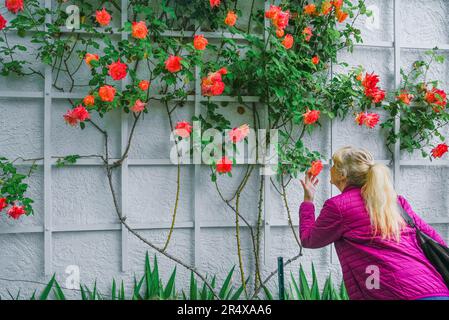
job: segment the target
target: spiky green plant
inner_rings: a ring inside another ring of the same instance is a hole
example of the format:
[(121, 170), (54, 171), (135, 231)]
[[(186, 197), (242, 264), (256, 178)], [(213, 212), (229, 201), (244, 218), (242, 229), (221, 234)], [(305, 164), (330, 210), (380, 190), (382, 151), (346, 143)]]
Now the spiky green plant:
[(342, 280), (339, 290), (337, 291), (332, 281), (331, 274), (326, 278), (324, 286), (321, 293), (320, 293), (318, 280), (316, 274), (314, 265), (312, 262), (312, 282), (309, 286), (309, 282), (306, 276), (302, 265), (300, 265), (298, 277), (298, 282), (290, 271), (291, 278), (291, 282), (289, 286), (289, 290), (286, 294), (286, 299), (297, 300), (349, 300), (349, 298), (345, 287)]
[[(151, 266), (149, 255), (146, 252), (145, 261), (144, 273), (142, 277), (138, 278), (134, 275), (133, 285), (131, 289), (131, 293), (128, 297), (125, 292), (125, 287), (122, 279), (119, 286), (115, 278), (112, 280), (111, 295), (107, 296), (99, 292), (96, 281), (95, 281), (91, 290), (86, 284), (81, 284), (79, 291), (81, 300), (99, 300), (103, 299), (122, 300), (130, 299), (133, 300), (174, 300), (178, 299), (189, 300), (213, 300), (214, 296), (211, 290), (204, 284), (199, 283), (191, 271), (188, 293), (182, 289), (179, 293), (175, 288), (176, 276), (176, 266), (173, 270), (165, 286), (160, 277), (157, 257), (155, 255), (153, 261), (153, 266)], [(288, 288), (285, 293), (285, 299), (294, 300), (349, 300), (343, 281), (338, 290), (334, 287), (330, 274), (326, 279), (324, 286), (321, 292), (313, 263), (312, 264), (312, 281), (310, 285), (302, 265), (300, 265), (298, 277), (296, 279), (290, 271), (291, 281)], [(217, 290), (218, 297), (223, 300), (231, 300), (246, 299), (242, 296), (243, 290), (243, 285), (235, 286), (232, 282), (232, 278), (235, 270), (235, 266), (233, 266), (222, 283), (221, 287), (217, 287), (217, 280), (215, 274), (212, 278), (210, 282), (212, 288)], [(36, 290), (30, 299), (48, 300), (47, 299), (65, 300), (66, 298), (63, 289), (57, 281), (55, 274), (37, 297)], [(274, 296), (266, 286), (262, 286), (264, 299), (273, 300)], [(13, 295), (8, 291), (10, 298), (14, 300), (20, 299), (20, 289), (17, 295)], [(249, 283), (249, 276), (245, 283)]]

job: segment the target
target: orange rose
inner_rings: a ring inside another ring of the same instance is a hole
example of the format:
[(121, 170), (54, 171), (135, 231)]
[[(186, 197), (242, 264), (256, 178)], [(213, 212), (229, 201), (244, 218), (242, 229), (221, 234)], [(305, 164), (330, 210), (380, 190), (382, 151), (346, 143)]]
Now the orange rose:
[(294, 39), (292, 35), (291, 34), (287, 34), (282, 42), (282, 44), (286, 49), (290, 49), (293, 45), (294, 43)]
[(87, 106), (93, 106), (95, 103), (95, 97), (92, 95), (87, 95), (83, 100), (84, 105)]
[(344, 22), (347, 18), (348, 17), (348, 13), (344, 12), (343, 10), (337, 9), (336, 14), (337, 21), (340, 23)]
[(412, 94), (408, 94), (407, 92), (402, 92), (398, 97), (397, 95), (397, 99), (404, 103), (404, 104), (409, 105), (410, 105), (411, 101), (414, 97)]
[(304, 13), (307, 15), (314, 15), (316, 12), (316, 8), (315, 4), (309, 4), (304, 7)]
[(195, 49), (200, 50), (205, 50), (206, 47), (208, 43), (208, 40), (202, 35), (195, 35), (194, 38), (193, 42)]
[(314, 176), (318, 176), (322, 170), (323, 169), (323, 165), (321, 161), (320, 160), (316, 160), (311, 163), (311, 168), (307, 172)]
[(233, 12), (235, 11), (229, 11), (224, 21), (226, 25), (230, 26), (234, 26), (237, 20), (237, 15)]
[(101, 87), (100, 88), (98, 93), (102, 101), (108, 102), (112, 102), (113, 101), (115, 97), (116, 89), (113, 87), (109, 85), (105, 85)]
[(337, 9), (340, 9), (341, 8), (343, 4), (343, 0), (337, 0), (332, 2), (333, 6)]
[(279, 38), (283, 37), (285, 32), (284, 33), (284, 29), (276, 29), (276, 36)]
[(324, 15), (325, 15), (329, 14), (332, 10), (332, 3), (330, 1), (327, 1), (323, 2), (321, 9), (321, 13)]
[(138, 85), (141, 90), (144, 91), (148, 90), (149, 86), (150, 86), (150, 82), (147, 80), (141, 80)]
[(86, 53), (85, 57), (85, 61), (87, 65), (91, 67), (91, 61), (95, 60), (96, 61), (100, 60), (99, 59), (99, 56), (96, 54), (94, 54)]
[(318, 56), (314, 56), (311, 60), (311, 62), (315, 65), (316, 65), (320, 62), (320, 58)]
[(143, 39), (147, 37), (148, 31), (147, 27), (144, 21), (139, 21), (141, 22), (132, 22), (132, 35), (133, 37), (139, 39)]

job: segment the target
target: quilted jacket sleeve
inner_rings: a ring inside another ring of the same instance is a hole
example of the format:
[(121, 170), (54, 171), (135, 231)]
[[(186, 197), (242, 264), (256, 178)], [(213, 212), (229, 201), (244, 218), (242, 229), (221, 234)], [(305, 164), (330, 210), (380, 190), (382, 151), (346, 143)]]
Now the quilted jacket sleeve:
[(303, 202), (300, 206), (299, 215), (300, 239), (304, 248), (318, 248), (323, 247), (339, 239), (343, 233), (343, 227), (342, 216), (340, 211), (333, 201), (329, 199), (325, 202), (318, 218), (315, 221), (315, 208), (313, 202)]
[(446, 244), (440, 235), (429, 225), (417, 214), (415, 213), (408, 202), (404, 197), (400, 196), (398, 198), (401, 204), (406, 211), (413, 219), (417, 228), (426, 234), (439, 243), (444, 246), (448, 246)]

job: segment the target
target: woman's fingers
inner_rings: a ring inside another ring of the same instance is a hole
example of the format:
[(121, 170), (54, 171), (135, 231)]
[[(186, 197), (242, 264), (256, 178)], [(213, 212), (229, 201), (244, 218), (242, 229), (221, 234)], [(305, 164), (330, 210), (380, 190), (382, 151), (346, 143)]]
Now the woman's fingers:
[(316, 179), (314, 183), (313, 182), (314, 186), (317, 186), (319, 182), (319, 179)]

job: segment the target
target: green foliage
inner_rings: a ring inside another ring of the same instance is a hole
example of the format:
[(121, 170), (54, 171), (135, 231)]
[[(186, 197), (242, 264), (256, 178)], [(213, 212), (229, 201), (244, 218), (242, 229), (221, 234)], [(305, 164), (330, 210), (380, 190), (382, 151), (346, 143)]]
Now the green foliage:
[(0, 198), (6, 198), (7, 204), (12, 205), (14, 204), (19, 205), (23, 205), (27, 215), (33, 214), (32, 204), (34, 201), (30, 198), (26, 197), (25, 195), (28, 189), (28, 184), (25, 182), (29, 175), (19, 173), (16, 167), (13, 162), (4, 157), (0, 157)]
[[(180, 293), (175, 289), (176, 275), (176, 266), (173, 270), (165, 286), (159, 275), (159, 269), (156, 256), (154, 256), (152, 267), (147, 253), (145, 259), (144, 275), (138, 280), (135, 277), (131, 290), (131, 294), (127, 295), (122, 280), (119, 289), (115, 279), (112, 280), (111, 291), (110, 295), (101, 294), (98, 290), (96, 280), (92, 288), (82, 284), (80, 286), (78, 299), (85, 300), (124, 300), (128, 299), (133, 300), (214, 300), (214, 293), (204, 284), (199, 284), (192, 271), (187, 295), (183, 288)], [(349, 298), (343, 283), (337, 291), (332, 282), (331, 276), (328, 276), (321, 293), (319, 291), (319, 286), (313, 263), (312, 264), (312, 283), (310, 286), (302, 266), (300, 266), (298, 280), (291, 276), (290, 290), (286, 292), (286, 299), (299, 300), (348, 300)], [(218, 297), (222, 300), (236, 300), (243, 299), (243, 286), (235, 286), (232, 281), (235, 265), (228, 273), (221, 286), (217, 286), (216, 276), (213, 276), (210, 282), (212, 288), (218, 293)], [(53, 275), (49, 281), (38, 295), (35, 291), (30, 299), (48, 300), (48, 299), (63, 300), (67, 299), (66, 294), (56, 279), (56, 275)], [(273, 295), (267, 287), (263, 285), (262, 290), (264, 294), (264, 298), (268, 300), (274, 300)], [(20, 290), (15, 296), (8, 291), (10, 299), (16, 300), (20, 299)], [(249, 279), (245, 280), (248, 284)]]
[[(313, 263), (312, 264), (312, 283), (310, 284), (301, 265), (299, 271), (297, 281), (291, 272), (291, 283), (289, 287), (289, 291), (285, 293), (287, 294), (287, 299), (308, 300), (350, 300), (347, 293), (343, 281), (338, 290), (335, 287), (332, 282), (332, 278), (330, 275), (326, 278), (324, 286), (321, 293), (319, 289), (319, 285)], [(291, 284), (293, 284), (293, 289), (291, 285)]]
[[(401, 149), (411, 153), (415, 150), (420, 151), (423, 157), (429, 156), (429, 150), (435, 142), (435, 137), (442, 142), (446, 140), (441, 131), (449, 122), (449, 114), (444, 106), (429, 102), (426, 98), (426, 94), (434, 88), (438, 88), (438, 81), (432, 81), (428, 79), (428, 73), (431, 67), (435, 63), (440, 64), (444, 62), (445, 57), (439, 54), (437, 48), (424, 52), (429, 59), (415, 61), (412, 66), (411, 70), (407, 73), (401, 69), (402, 82), (400, 88), (395, 94), (396, 97), (403, 93), (413, 95), (411, 103), (407, 104), (397, 98), (384, 106), (390, 116), (381, 126), (387, 131), (387, 142), (391, 149), (394, 143), (399, 140)], [(400, 114), (401, 118), (401, 123), (399, 132), (395, 132), (394, 122), (395, 117)], [(437, 101), (443, 101), (441, 96), (436, 95)]]

